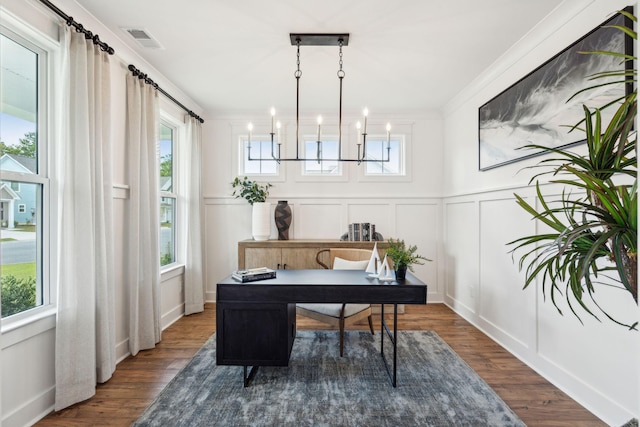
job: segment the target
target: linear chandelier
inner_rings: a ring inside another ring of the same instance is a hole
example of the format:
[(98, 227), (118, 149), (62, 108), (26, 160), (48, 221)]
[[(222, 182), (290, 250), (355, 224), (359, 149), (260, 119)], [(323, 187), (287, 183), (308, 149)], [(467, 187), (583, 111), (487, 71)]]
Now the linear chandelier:
[[(281, 156), (282, 143), (280, 137), (281, 122), (275, 120), (276, 113), (275, 108), (271, 108), (271, 129), (270, 133), (271, 145), (271, 157), (251, 157), (251, 137), (253, 129), (253, 123), (248, 123), (248, 161), (264, 161), (271, 160), (279, 163), (283, 161), (324, 161), (355, 162), (359, 164), (363, 162), (389, 162), (390, 146), (390, 132), (391, 126), (388, 122), (386, 127), (387, 135), (386, 158), (380, 159), (366, 159), (367, 125), (368, 110), (364, 108), (364, 125), (357, 121), (356, 128), (362, 139), (362, 143), (357, 142), (357, 158), (342, 158), (342, 105), (343, 81), (345, 74), (343, 67), (343, 58), (342, 47), (348, 45), (349, 33), (308, 33), (304, 34), (296, 33), (290, 33), (291, 44), (297, 47), (297, 68), (294, 74), (296, 81), (296, 158), (285, 158)], [(300, 49), (301, 45), (312, 46), (339, 46), (339, 68), (337, 75), (339, 82), (338, 156), (336, 159), (322, 158), (322, 136), (321, 132), (322, 116), (318, 116), (316, 157), (300, 157), (299, 142), (299, 116), (300, 94), (300, 78), (302, 74), (300, 67)]]

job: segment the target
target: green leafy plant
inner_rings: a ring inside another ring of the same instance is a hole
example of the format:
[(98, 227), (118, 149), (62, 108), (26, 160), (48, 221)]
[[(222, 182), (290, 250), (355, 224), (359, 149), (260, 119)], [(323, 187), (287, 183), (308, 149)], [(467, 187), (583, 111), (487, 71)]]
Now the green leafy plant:
[(416, 254), (417, 249), (416, 245), (407, 246), (403, 240), (397, 239), (398, 240), (388, 239), (389, 247), (386, 251), (387, 256), (393, 261), (394, 269), (396, 269), (401, 266), (407, 266), (408, 269), (413, 272), (413, 265), (424, 265), (424, 261), (431, 261), (431, 260), (423, 256)]
[[(576, 309), (580, 307), (585, 312), (599, 320), (598, 314), (602, 314), (612, 321), (631, 329), (637, 329), (637, 322), (630, 325), (619, 320), (617, 316), (597, 303), (596, 294), (597, 286), (613, 286), (627, 292), (637, 304), (637, 176), (636, 133), (632, 130), (637, 110), (636, 89), (616, 101), (597, 108), (584, 107), (584, 119), (572, 128), (585, 131), (588, 154), (580, 155), (568, 151), (536, 145), (526, 146), (556, 155), (540, 162), (537, 166), (546, 169), (529, 180), (535, 182), (540, 208), (537, 209), (515, 193), (516, 202), (534, 218), (550, 228), (549, 232), (520, 238), (508, 243), (515, 246), (513, 250), (526, 250), (519, 260), (520, 269), (526, 268), (525, 289), (541, 275), (543, 296), (549, 294), (555, 307), (562, 314), (557, 297), (564, 297), (572, 313), (582, 322)], [(597, 73), (590, 78), (595, 84), (577, 93), (613, 84), (628, 84), (636, 79), (636, 69), (625, 69)], [(558, 199), (550, 200), (541, 191), (539, 177), (550, 174), (550, 182), (564, 185), (564, 189)], [(635, 61), (635, 57), (615, 52), (598, 51), (587, 54), (619, 56), (622, 64)], [(602, 112), (606, 108), (617, 108), (608, 124), (603, 121)], [(609, 26), (624, 32), (635, 40), (638, 34), (625, 26)], [(634, 21), (636, 17), (625, 11), (620, 12)], [(599, 83), (602, 78), (607, 78), (606, 83)], [(586, 303), (589, 298), (594, 305)]]
[(250, 180), (245, 176), (242, 180), (237, 176), (232, 183), (234, 190), (232, 194), (235, 198), (243, 198), (249, 202), (252, 205), (257, 202), (265, 202), (272, 184), (268, 183), (263, 185), (258, 184), (256, 181)]
[(12, 275), (2, 275), (1, 280), (2, 304), (1, 310), (3, 318), (36, 307), (36, 281), (34, 277), (18, 278)]

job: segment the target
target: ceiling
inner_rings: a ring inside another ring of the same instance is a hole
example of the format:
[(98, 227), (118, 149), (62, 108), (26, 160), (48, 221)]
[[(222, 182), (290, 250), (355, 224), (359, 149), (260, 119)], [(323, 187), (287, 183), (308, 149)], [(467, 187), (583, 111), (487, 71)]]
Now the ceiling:
[[(263, 110), (266, 116), (273, 105), (281, 114), (295, 111), (295, 90), (296, 48), (290, 44), (289, 33), (322, 33), (345, 32), (350, 34), (349, 44), (344, 49), (344, 109), (346, 113), (359, 111), (367, 106), (373, 116), (377, 110), (389, 113), (440, 109), (454, 96), (560, 4), (561, 0), (406, 0), (400, 1), (378, 0), (181, 0), (76, 0), (203, 108), (210, 113), (232, 113)], [(338, 47), (301, 46), (300, 110), (336, 110), (338, 103)], [(143, 28), (162, 45), (162, 49), (142, 48), (123, 28)]]

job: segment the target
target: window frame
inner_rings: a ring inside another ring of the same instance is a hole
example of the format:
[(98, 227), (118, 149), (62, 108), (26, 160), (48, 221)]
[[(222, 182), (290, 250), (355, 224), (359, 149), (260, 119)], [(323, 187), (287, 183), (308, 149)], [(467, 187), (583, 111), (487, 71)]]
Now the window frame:
[[(29, 27), (7, 15), (0, 25), (0, 33), (6, 37), (37, 54), (37, 115), (36, 122), (37, 150), (36, 159), (37, 169), (36, 173), (28, 173), (8, 171), (0, 171), (0, 180), (5, 181), (16, 181), (20, 183), (35, 184), (36, 191), (37, 208), (35, 212), (36, 228), (38, 235), (36, 239), (36, 294), (41, 294), (41, 304), (27, 310), (0, 319), (0, 328), (3, 333), (46, 316), (56, 309), (56, 287), (51, 277), (55, 277), (53, 258), (57, 255), (53, 249), (55, 237), (51, 225), (55, 220), (56, 210), (52, 203), (54, 190), (51, 182), (49, 164), (49, 146), (54, 134), (53, 123), (56, 110), (53, 106), (55, 96), (52, 82), (54, 77), (56, 65), (60, 61), (59, 46), (47, 40)], [(55, 115), (56, 121), (61, 118)]]
[[(413, 122), (405, 122), (403, 123), (392, 123), (391, 139), (400, 141), (401, 160), (402, 164), (400, 168), (404, 170), (404, 175), (390, 174), (368, 174), (365, 167), (358, 167), (358, 182), (373, 182), (377, 183), (386, 182), (412, 182), (412, 165), (414, 162), (412, 159), (412, 132)], [(387, 137), (383, 125), (372, 126), (371, 139), (382, 140), (386, 141)]]
[[(337, 173), (327, 173), (322, 171), (318, 172), (309, 172), (307, 166), (307, 162), (316, 162), (316, 160), (301, 161), (301, 170), (300, 172), (303, 177), (314, 177), (333, 178), (342, 177), (344, 174), (344, 162), (337, 162)], [(303, 157), (311, 159), (316, 159), (317, 155), (317, 136), (312, 136), (306, 135), (303, 139), (303, 145), (302, 149), (303, 153)], [(336, 152), (341, 148), (338, 143), (338, 135), (334, 135), (322, 136), (322, 143), (327, 142), (335, 143)], [(315, 148), (311, 152), (307, 153), (307, 144), (315, 145)], [(325, 163), (324, 156), (324, 151), (320, 161)], [(328, 159), (329, 162), (332, 159)]]
[[(244, 135), (239, 135), (238, 140), (238, 162), (237, 164), (238, 176), (261, 177), (268, 179), (277, 178), (281, 176), (282, 167), (282, 163), (279, 163), (274, 160), (267, 159), (257, 161), (261, 164), (264, 162), (275, 163), (275, 173), (249, 172), (245, 171), (245, 162), (247, 161), (248, 151), (247, 149), (249, 140), (248, 139), (248, 134)], [(262, 144), (270, 144), (271, 142), (270, 136), (263, 135), (257, 134), (259, 135), (252, 135), (251, 144), (259, 143)], [(274, 142), (274, 149), (277, 143)], [(256, 149), (252, 145), (252, 150)]]
[[(162, 199), (168, 198), (173, 200), (173, 218), (172, 231), (173, 253), (173, 258), (172, 262), (162, 265), (160, 259), (160, 271), (163, 272), (175, 268), (181, 261), (180, 248), (178, 240), (179, 232), (178, 232), (181, 216), (179, 206), (179, 187), (180, 183), (179, 174), (180, 173), (178, 148), (181, 132), (181, 126), (169, 116), (161, 113), (159, 126), (166, 126), (171, 130), (172, 136), (172, 147), (171, 151), (172, 159), (172, 178), (171, 192), (163, 191), (159, 187), (159, 199), (160, 203), (158, 207), (160, 211), (162, 204)], [(158, 130), (158, 173), (160, 173), (161, 156), (160, 155), (160, 127)], [(160, 227), (158, 231), (158, 237), (160, 243), (161, 241), (161, 217), (160, 220)], [(158, 175), (160, 185), (160, 174), (159, 177)], [(158, 256), (161, 256), (159, 252)]]
[[(381, 162), (368, 162), (364, 163), (364, 176), (371, 177), (383, 177), (387, 178), (398, 177), (403, 177), (406, 173), (406, 163), (404, 135), (395, 135), (390, 141), (397, 141), (399, 148), (398, 147), (399, 155), (399, 163), (398, 168), (401, 172), (397, 173), (371, 173), (367, 172), (367, 165), (371, 163), (383, 163)], [(374, 142), (382, 144), (383, 149), (385, 149), (387, 142), (387, 137), (383, 135), (372, 135), (367, 141), (367, 145)]]

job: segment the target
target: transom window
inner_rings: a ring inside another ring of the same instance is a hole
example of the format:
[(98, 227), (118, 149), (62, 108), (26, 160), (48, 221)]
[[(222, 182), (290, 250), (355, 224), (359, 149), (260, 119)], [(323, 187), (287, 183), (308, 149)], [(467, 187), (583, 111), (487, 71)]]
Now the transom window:
[(400, 176), (405, 175), (404, 160), (404, 138), (399, 138), (395, 137), (390, 140), (380, 137), (373, 137), (366, 140), (366, 159), (371, 160), (376, 160), (389, 159), (389, 162), (370, 162), (372, 161), (365, 162), (365, 175), (378, 176), (382, 175), (387, 176)]
[(305, 140), (304, 153), (306, 159), (319, 159), (321, 160), (307, 160), (303, 162), (303, 175), (341, 175), (342, 171), (341, 163), (336, 160), (339, 156), (337, 139), (335, 140), (325, 140), (319, 143), (314, 140)]
[[(277, 157), (277, 144), (273, 143), (273, 154), (272, 151), (272, 146), (270, 138), (252, 135), (250, 143), (246, 137), (241, 137), (239, 158), (240, 162), (239, 168), (240, 170), (239, 175), (278, 175), (279, 171), (279, 164), (273, 159), (272, 154)], [(251, 154), (251, 158), (261, 160), (249, 160), (249, 151)]]

